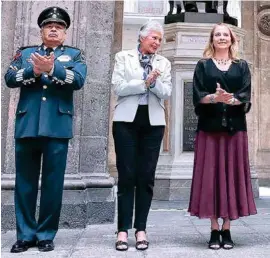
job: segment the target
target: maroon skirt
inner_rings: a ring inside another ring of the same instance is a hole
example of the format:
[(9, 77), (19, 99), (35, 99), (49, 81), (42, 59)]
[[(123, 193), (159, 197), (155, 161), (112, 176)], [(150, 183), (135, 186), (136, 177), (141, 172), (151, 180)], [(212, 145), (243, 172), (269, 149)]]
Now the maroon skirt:
[(193, 177), (192, 182), (189, 208), (188, 210), (192, 216), (196, 216), (200, 218), (228, 218), (231, 220), (238, 219), (239, 217), (252, 215), (257, 213), (252, 190), (248, 151), (248, 143), (247, 132), (241, 131), (231, 136), (227, 132), (213, 133), (199, 131), (196, 136), (195, 145), (195, 151)]

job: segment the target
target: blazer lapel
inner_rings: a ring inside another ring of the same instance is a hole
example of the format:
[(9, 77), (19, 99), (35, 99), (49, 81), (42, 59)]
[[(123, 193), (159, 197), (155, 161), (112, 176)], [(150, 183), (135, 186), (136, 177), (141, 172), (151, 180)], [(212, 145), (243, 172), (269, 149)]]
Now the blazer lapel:
[(136, 77), (140, 76), (143, 77), (143, 69), (140, 64), (139, 59), (138, 53), (137, 49), (133, 49), (133, 50), (128, 51), (128, 55), (130, 68), (133, 72), (135, 76)]
[(160, 57), (156, 55), (154, 58), (152, 65), (153, 67), (153, 71), (155, 69), (159, 69), (161, 60), (163, 58), (160, 58)]

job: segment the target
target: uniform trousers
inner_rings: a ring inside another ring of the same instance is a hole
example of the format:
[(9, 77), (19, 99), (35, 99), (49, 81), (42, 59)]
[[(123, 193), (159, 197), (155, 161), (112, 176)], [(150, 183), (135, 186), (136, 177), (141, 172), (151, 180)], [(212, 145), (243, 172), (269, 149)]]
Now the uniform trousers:
[[(15, 192), (15, 211), (16, 219), (17, 239), (26, 241), (45, 240), (53, 240), (58, 229), (59, 220), (62, 202), (62, 197), (68, 147), (69, 139), (42, 137), (36, 137), (34, 138), (21, 138), (15, 140), (15, 161), (16, 169)], [(36, 219), (36, 208), (41, 164), (42, 160), (41, 195), (38, 222)]]

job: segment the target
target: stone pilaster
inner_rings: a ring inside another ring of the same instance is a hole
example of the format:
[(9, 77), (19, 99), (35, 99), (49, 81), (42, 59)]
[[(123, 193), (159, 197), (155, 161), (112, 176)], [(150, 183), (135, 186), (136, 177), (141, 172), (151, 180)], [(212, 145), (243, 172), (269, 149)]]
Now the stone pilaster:
[(252, 65), (253, 90), (252, 94), (253, 104), (251, 116), (249, 116), (248, 124), (251, 131), (250, 135), (251, 159), (259, 178), (265, 183), (266, 181), (270, 182), (270, 133), (269, 129), (270, 121), (270, 105), (269, 100), (270, 96), (269, 79), (270, 79), (269, 74), (270, 70), (269, 66), (270, 56), (270, 32), (269, 28), (270, 14), (270, 3), (267, 1), (242, 1), (242, 26), (247, 32), (245, 39), (245, 45), (244, 47), (245, 57)]
[[(115, 163), (115, 154), (114, 143), (112, 133), (112, 122), (113, 114), (116, 102), (116, 97), (114, 93), (112, 87), (111, 89), (110, 107), (109, 132), (108, 160), (109, 172), (110, 170), (110, 175), (114, 177), (117, 177), (117, 171)], [(115, 36), (114, 38), (115, 40), (113, 49), (112, 54), (113, 58), (116, 53), (122, 50), (122, 36), (123, 24), (124, 6), (124, 2), (118, 1), (117, 1), (115, 5), (115, 28), (114, 32)], [(112, 66), (113, 68), (114, 62), (114, 58), (113, 59)]]

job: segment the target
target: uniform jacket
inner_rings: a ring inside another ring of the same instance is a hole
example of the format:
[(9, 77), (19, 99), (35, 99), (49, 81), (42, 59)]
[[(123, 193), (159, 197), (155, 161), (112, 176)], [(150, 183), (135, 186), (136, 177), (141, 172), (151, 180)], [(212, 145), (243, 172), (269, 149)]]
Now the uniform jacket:
[(72, 118), (74, 113), (73, 98), (73, 92), (82, 88), (86, 77), (87, 69), (82, 52), (79, 49), (67, 46), (60, 46), (55, 49), (54, 53), (55, 57), (54, 68), (52, 75), (44, 73), (39, 77), (35, 77), (33, 70), (33, 65), (29, 62), (31, 54), (36, 52), (42, 55), (46, 54), (42, 46), (33, 46), (19, 49), (10, 66), (5, 76), (6, 85), (10, 88), (20, 88), (20, 96), (16, 112), (15, 131), (15, 138), (34, 137), (42, 136), (60, 138), (72, 138)]
[[(138, 50), (136, 49), (126, 51), (122, 51), (116, 54), (115, 59), (115, 65), (112, 78), (112, 83), (114, 87), (114, 92), (118, 97), (115, 109), (113, 121), (133, 122), (137, 111), (140, 96), (147, 91), (143, 78), (143, 73), (144, 71), (139, 62)], [(164, 57), (156, 54), (153, 59), (152, 65), (153, 69), (159, 69), (161, 72), (161, 76), (156, 80), (155, 87), (149, 89), (149, 97), (148, 102), (150, 125), (165, 125), (164, 99), (168, 99), (170, 97), (172, 89), (171, 78), (171, 63)]]

